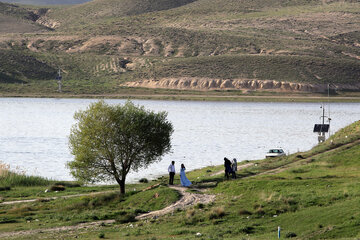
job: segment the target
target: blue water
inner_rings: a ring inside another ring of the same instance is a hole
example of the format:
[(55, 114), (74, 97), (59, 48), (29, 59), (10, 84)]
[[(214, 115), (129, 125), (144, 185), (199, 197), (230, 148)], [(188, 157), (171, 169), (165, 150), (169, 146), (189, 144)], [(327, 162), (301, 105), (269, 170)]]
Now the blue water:
[[(175, 131), (172, 137), (172, 152), (164, 157), (162, 161), (152, 165), (147, 169), (143, 169), (136, 173), (131, 173), (128, 178), (129, 182), (133, 182), (143, 177), (152, 178), (167, 173), (167, 167), (172, 160), (176, 161), (177, 173), (179, 173), (181, 163), (185, 164), (187, 171), (205, 166), (223, 164), (223, 157), (236, 158), (240, 161), (247, 160), (262, 159), (269, 148), (281, 147), (288, 153), (307, 150), (317, 144), (317, 135), (313, 133), (313, 125), (320, 122), (321, 108), (319, 103), (264, 103), (218, 102), (174, 101), (158, 101), (134, 100), (134, 102), (154, 111), (167, 111), (169, 120), (173, 123)], [(64, 164), (73, 159), (68, 147), (68, 137), (71, 127), (75, 122), (73, 118), (75, 111), (85, 109), (92, 102), (97, 101), (92, 99), (60, 99), (0, 98), (0, 161), (9, 164), (11, 168), (24, 171), (30, 175), (38, 175), (59, 180), (73, 180)], [(360, 119), (360, 103), (331, 103), (330, 115), (332, 119), (330, 133)], [(112, 104), (122, 104), (126, 100), (105, 100)], [(328, 115), (328, 106), (326, 106), (326, 115)]]

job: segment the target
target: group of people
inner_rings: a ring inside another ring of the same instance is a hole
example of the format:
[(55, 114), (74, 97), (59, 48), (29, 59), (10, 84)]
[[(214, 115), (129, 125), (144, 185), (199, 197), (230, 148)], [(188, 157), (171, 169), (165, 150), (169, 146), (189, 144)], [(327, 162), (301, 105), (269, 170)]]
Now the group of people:
[(224, 160), (225, 174), (225, 176), (228, 180), (230, 176), (231, 173), (232, 177), (232, 178), (236, 179), (237, 166), (237, 162), (236, 158), (232, 158), (234, 159), (231, 161), (227, 158), (225, 156)]
[[(181, 185), (185, 187), (189, 187), (192, 183), (190, 182), (186, 176), (185, 172), (186, 168), (185, 168), (184, 164), (181, 164), (180, 175), (180, 179)], [(169, 185), (173, 185), (174, 178), (175, 174), (175, 161), (172, 161), (168, 168), (169, 176)]]
[[(237, 165), (237, 161), (234, 157), (232, 161), (225, 157), (224, 159), (225, 175), (226, 178), (229, 179), (231, 173), (232, 178), (236, 179)], [(180, 175), (180, 179), (181, 185), (185, 187), (189, 187), (192, 184), (186, 176), (185, 172), (186, 168), (185, 168), (184, 164), (181, 164)], [(169, 185), (173, 185), (174, 184), (175, 170), (175, 161), (172, 161), (168, 168), (169, 176)]]

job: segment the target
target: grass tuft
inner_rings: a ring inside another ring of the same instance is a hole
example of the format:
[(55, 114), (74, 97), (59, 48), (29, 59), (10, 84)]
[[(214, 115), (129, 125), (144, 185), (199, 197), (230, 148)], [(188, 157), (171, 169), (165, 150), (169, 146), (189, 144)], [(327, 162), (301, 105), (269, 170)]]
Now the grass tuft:
[(115, 220), (117, 221), (115, 222), (122, 224), (131, 222), (135, 222), (136, 221), (135, 216), (133, 213), (125, 213), (127, 214), (117, 216)]
[(226, 214), (224, 208), (225, 207), (219, 207), (212, 209), (212, 210), (209, 215), (209, 219), (218, 219), (224, 217)]
[(45, 186), (50, 185), (51, 181), (45, 178), (36, 176), (28, 176), (23, 172), (16, 172), (10, 171), (10, 165), (6, 164), (0, 162), (0, 187), (5, 188), (5, 190), (10, 187), (21, 186), (27, 186), (25, 187), (34, 186)]
[(252, 215), (252, 212), (249, 211), (245, 209), (240, 209), (239, 211), (239, 215)]

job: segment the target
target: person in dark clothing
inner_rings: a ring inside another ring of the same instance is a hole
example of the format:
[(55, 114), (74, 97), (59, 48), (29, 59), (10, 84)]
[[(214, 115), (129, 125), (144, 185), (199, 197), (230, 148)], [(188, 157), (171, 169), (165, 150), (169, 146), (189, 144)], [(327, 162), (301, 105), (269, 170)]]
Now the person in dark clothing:
[(175, 161), (172, 161), (168, 168), (169, 176), (169, 185), (173, 185), (174, 178), (175, 174)]
[(232, 173), (232, 165), (230, 160), (225, 157), (224, 159), (225, 175), (225, 176), (228, 180), (230, 175), (228, 174)]

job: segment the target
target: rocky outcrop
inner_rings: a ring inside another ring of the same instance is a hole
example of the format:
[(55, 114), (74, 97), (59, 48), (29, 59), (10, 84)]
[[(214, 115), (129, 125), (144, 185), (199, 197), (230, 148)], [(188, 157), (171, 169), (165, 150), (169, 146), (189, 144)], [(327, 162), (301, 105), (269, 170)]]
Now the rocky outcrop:
[(41, 8), (37, 10), (33, 12), (32, 12), (35, 17), (31, 20), (50, 29), (54, 29), (60, 26), (60, 23), (48, 17), (49, 13), (51, 13), (52, 10), (47, 8)]
[(51, 29), (55, 29), (59, 27), (60, 25), (60, 23), (51, 19), (46, 16), (44, 16), (40, 17), (40, 18), (36, 20), (36, 24), (37, 23)]
[[(145, 80), (134, 82), (129, 82), (124, 85), (132, 87), (158, 88), (192, 90), (227, 90), (232, 89), (249, 91), (250, 90), (278, 91), (289, 92), (323, 92), (327, 91), (327, 84), (318, 84), (300, 83), (269, 80), (234, 79), (221, 79), (199, 78), (188, 78), (185, 77), (181, 78), (165, 78), (158, 80)], [(351, 85), (349, 84), (332, 84), (332, 89), (339, 90), (360, 90), (360, 83)]]

